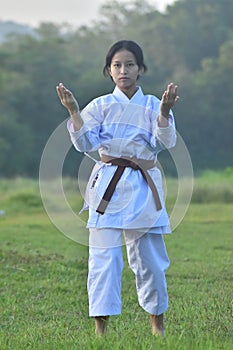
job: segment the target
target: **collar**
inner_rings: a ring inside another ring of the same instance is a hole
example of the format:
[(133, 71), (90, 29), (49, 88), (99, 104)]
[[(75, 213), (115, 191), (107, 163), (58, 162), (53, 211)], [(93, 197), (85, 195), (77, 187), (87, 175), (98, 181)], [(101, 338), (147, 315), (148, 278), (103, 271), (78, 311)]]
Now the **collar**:
[(130, 100), (117, 86), (116, 86), (113, 92), (114, 97), (116, 98), (118, 102), (133, 103), (139, 103), (140, 101), (144, 96), (144, 95), (140, 86), (137, 86), (138, 89), (132, 97)]

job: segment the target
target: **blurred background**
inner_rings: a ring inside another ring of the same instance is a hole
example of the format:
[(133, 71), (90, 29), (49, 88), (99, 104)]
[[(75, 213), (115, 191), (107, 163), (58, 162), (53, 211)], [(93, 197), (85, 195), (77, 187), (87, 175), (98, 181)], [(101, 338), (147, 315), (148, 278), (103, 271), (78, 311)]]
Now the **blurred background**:
[[(12, 178), (18, 176), (37, 178), (42, 152), (51, 134), (68, 116), (58, 99), (55, 88), (58, 83), (62, 82), (71, 89), (83, 108), (94, 97), (113, 91), (114, 86), (110, 79), (106, 79), (102, 73), (106, 52), (114, 42), (123, 39), (136, 40), (143, 49), (148, 71), (139, 81), (145, 93), (154, 94), (160, 98), (165, 87), (171, 81), (179, 85), (180, 102), (174, 108), (177, 128), (190, 153), (195, 175), (207, 170), (222, 170), (233, 166), (233, 114), (232, 110), (233, 92), (233, 0), (227, 0), (125, 1), (68, 1), (58, 4), (54, 1), (38, 2), (23, 0), (18, 5), (10, 1), (1, 5), (0, 26), (0, 178)], [(64, 163), (64, 175), (73, 176), (77, 174), (77, 167), (83, 156), (71, 148)], [(167, 171), (173, 174), (174, 169), (165, 151), (164, 162)]]

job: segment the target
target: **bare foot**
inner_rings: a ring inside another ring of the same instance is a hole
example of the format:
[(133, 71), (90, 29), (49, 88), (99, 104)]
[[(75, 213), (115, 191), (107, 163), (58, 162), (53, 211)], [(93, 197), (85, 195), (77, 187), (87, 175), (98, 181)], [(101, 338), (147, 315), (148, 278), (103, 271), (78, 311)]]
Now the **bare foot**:
[(107, 329), (107, 322), (109, 317), (107, 316), (97, 316), (99, 317), (95, 317), (95, 333), (96, 335), (101, 336), (105, 334)]
[(163, 314), (159, 315), (150, 315), (150, 319), (152, 327), (152, 333), (155, 335), (164, 336), (164, 329)]

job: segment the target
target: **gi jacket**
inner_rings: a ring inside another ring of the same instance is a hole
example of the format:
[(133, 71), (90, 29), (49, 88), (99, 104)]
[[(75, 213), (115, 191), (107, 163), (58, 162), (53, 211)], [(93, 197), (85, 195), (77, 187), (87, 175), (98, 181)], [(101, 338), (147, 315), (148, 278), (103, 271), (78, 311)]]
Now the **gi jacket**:
[[(136, 158), (156, 161), (158, 153), (163, 150), (175, 146), (176, 140), (175, 124), (172, 112), (170, 110), (169, 126), (165, 128), (159, 128), (157, 121), (159, 113), (160, 100), (152, 95), (144, 95), (140, 87), (130, 100), (119, 88), (115, 87), (113, 93), (99, 97), (90, 102), (81, 112), (83, 127), (78, 131), (74, 131), (71, 119), (67, 125), (74, 147), (81, 152), (90, 152), (98, 150), (99, 154), (114, 157)], [(86, 188), (85, 207), (89, 209), (89, 216), (87, 227), (108, 228), (135, 229), (157, 233), (170, 233), (168, 214), (165, 207), (161, 172), (156, 166), (148, 170), (151, 177), (157, 188), (162, 205), (162, 210), (156, 210), (155, 204), (152, 192), (142, 175), (140, 171), (127, 167), (120, 179), (104, 214), (97, 213), (96, 209), (117, 167), (114, 165), (98, 162), (94, 167)]]

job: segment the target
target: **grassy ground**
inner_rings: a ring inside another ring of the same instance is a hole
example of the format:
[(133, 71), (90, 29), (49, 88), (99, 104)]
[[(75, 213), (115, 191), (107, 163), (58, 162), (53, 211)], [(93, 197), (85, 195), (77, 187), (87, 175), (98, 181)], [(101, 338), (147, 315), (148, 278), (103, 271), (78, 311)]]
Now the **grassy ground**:
[[(152, 336), (147, 314), (138, 306), (134, 278), (126, 262), (123, 277), (123, 311), (121, 315), (110, 319), (108, 335), (100, 339), (95, 337), (93, 320), (88, 318), (88, 307), (86, 289), (87, 265), (87, 248), (68, 239), (53, 226), (43, 209), (36, 181), (17, 179), (15, 181), (0, 180), (1, 209), (6, 210), (6, 215), (0, 217), (1, 290), (0, 307), (1, 326), (0, 337), (0, 349), (25, 350), (64, 350), (80, 349), (85, 350), (148, 350), (152, 349), (181, 350), (203, 349), (226, 350), (233, 348), (232, 260), (233, 242), (232, 232), (233, 222), (233, 204), (231, 200), (216, 200), (212, 193), (213, 199), (205, 203), (202, 199), (201, 185), (208, 189), (209, 181), (198, 179), (195, 191), (195, 200), (191, 205), (183, 221), (171, 236), (166, 236), (166, 243), (171, 262), (167, 277), (170, 302), (170, 306), (165, 316), (166, 335), (163, 339)], [(75, 196), (71, 196), (71, 203), (75, 202)], [(214, 184), (220, 180), (215, 177)], [(224, 192), (227, 185), (224, 181)], [(231, 191), (230, 185), (227, 192)]]

